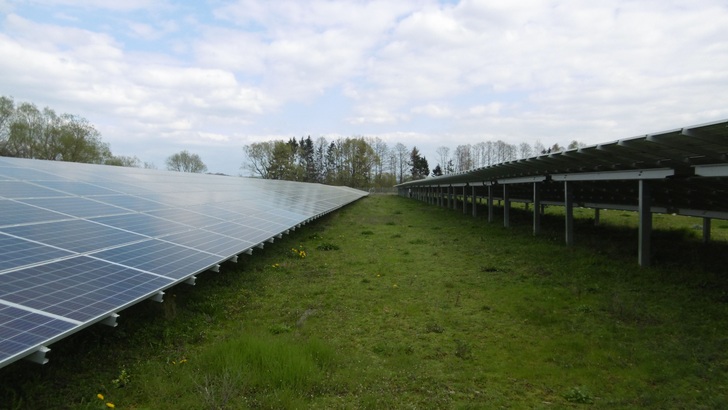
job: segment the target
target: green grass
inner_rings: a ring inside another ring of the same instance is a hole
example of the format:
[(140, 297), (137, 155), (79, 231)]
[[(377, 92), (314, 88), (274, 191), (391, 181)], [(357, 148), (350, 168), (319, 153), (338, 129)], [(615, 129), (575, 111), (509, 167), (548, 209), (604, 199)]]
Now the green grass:
[[(638, 268), (633, 213), (602, 212), (602, 225), (594, 228), (585, 212), (577, 224), (576, 247), (563, 246), (563, 222), (556, 208), (549, 208), (541, 237), (531, 237), (529, 213), (512, 210), (512, 228), (395, 196), (371, 196), (314, 222), (236, 264), (225, 264), (220, 272), (200, 276), (195, 287), (181, 285), (169, 291), (165, 303), (146, 302), (124, 311), (116, 329), (96, 325), (52, 346), (51, 362), (43, 367), (20, 361), (0, 370), (0, 408), (102, 408), (107, 400), (120, 408), (150, 409), (207, 408), (340, 408), (363, 409), (400, 408), (442, 409), (519, 408), (728, 408), (728, 282), (724, 275), (725, 241), (703, 247), (690, 219), (655, 218), (656, 228), (670, 223), (672, 231), (655, 231), (656, 267)], [(718, 237), (722, 223), (714, 222), (714, 236)]]

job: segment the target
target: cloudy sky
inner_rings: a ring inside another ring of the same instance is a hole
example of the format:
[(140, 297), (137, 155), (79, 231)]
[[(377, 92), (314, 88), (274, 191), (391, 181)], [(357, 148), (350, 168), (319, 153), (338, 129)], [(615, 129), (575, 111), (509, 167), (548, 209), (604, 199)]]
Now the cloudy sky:
[(305, 136), (369, 136), (420, 148), (434, 168), (437, 148), (500, 139), (513, 143), (567, 144), (574, 139), (591, 144), (728, 118), (728, 3), (724, 0), (607, 0), (601, 1), (521, 0), (394, 0), (372, 1), (350, 0), (216, 0), (202, 1), (150, 0), (0, 0), (0, 94), (84, 117), (95, 125), (116, 155), (134, 155), (163, 169), (166, 156), (184, 149), (200, 154), (210, 171), (240, 175), (245, 143)]

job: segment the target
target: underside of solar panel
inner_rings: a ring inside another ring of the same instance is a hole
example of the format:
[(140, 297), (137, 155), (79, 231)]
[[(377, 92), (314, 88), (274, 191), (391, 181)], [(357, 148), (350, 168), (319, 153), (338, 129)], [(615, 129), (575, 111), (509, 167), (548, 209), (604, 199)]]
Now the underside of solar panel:
[(162, 297), (164, 290), (181, 282), (194, 283), (195, 275), (217, 267), (221, 263), (253, 250), (308, 222), (365, 196), (365, 192), (349, 188), (296, 182), (185, 173), (3, 157), (0, 161), (0, 368), (24, 357), (44, 364), (48, 345), (99, 321), (114, 326), (119, 311), (143, 300)]

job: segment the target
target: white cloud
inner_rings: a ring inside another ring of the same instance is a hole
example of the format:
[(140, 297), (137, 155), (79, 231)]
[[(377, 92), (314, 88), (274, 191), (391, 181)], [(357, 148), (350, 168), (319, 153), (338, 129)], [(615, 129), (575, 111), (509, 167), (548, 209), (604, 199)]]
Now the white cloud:
[[(434, 0), (370, 1), (281, 0), (273, 2), (257, 0), (213, 2), (212, 6), (140, 0), (113, 2), (98, 0), (40, 0), (28, 3), (0, 1), (0, 90), (22, 100), (85, 116), (98, 125), (113, 148), (133, 141), (165, 144), (164, 148), (150, 147), (148, 151), (161, 152), (171, 143), (238, 147), (255, 138), (273, 135), (285, 138), (303, 132), (337, 132), (344, 135), (400, 136), (409, 145), (433, 146), (479, 142), (488, 137), (512, 142), (535, 141), (566, 143), (573, 139), (592, 143), (728, 117), (728, 24), (728, 7), (723, 0), (680, 2), (613, 0), (595, 3), (550, 0), (438, 2)], [(303, 106), (318, 114), (315, 121), (294, 109)], [(96, 14), (104, 22), (82, 18)]]
[(411, 109), (411, 113), (425, 115), (434, 118), (448, 118), (453, 115), (452, 111), (448, 108), (440, 105), (432, 104), (428, 104), (423, 106), (418, 106)]

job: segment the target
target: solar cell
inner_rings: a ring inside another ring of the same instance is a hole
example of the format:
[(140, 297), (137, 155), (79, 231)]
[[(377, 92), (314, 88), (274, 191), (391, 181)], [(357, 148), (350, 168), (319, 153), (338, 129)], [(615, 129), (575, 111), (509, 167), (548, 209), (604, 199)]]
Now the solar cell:
[(47, 210), (28, 205), (23, 203), (9, 200), (0, 200), (0, 226), (7, 226), (20, 224), (44, 222), (61, 220), (70, 218), (68, 216)]
[(83, 220), (67, 220), (69, 221), (54, 222), (43, 224), (25, 225), (0, 228), (0, 232), (23, 238), (79, 253), (102, 249), (144, 239), (144, 236)]
[(91, 256), (130, 267), (154, 273), (176, 279), (182, 279), (198, 272), (206, 270), (220, 261), (220, 257), (213, 254), (157, 240), (149, 240), (106, 250), (91, 254)]
[(11, 180), (9, 181), (0, 181), (0, 198), (16, 199), (25, 198), (34, 198), (57, 197), (64, 196), (65, 194), (60, 192), (42, 187), (37, 185), (29, 184), (23, 181), (17, 181)]
[[(0, 255), (3, 255), (0, 259), (0, 272), (10, 269), (24, 266), (32, 264), (56, 259), (72, 255), (70, 252), (40, 244), (31, 242), (18, 238), (0, 234)], [(0, 283), (3, 283), (1, 279)]]
[(63, 178), (52, 173), (17, 167), (0, 167), (0, 175), (12, 179), (27, 181), (36, 181), (61, 180)]
[(217, 224), (223, 221), (223, 219), (199, 213), (189, 211), (177, 208), (168, 209), (157, 210), (146, 212), (151, 215), (173, 221), (183, 223), (190, 226), (198, 228)]
[(172, 283), (170, 279), (84, 256), (71, 258), (42, 265), (24, 268), (6, 273), (1, 276), (3, 285), (0, 289), (0, 302), (10, 302), (81, 322), (107, 315), (126, 306), (132, 302)]
[(266, 241), (272, 237), (280, 233), (281, 232), (268, 232), (238, 224), (236, 223), (224, 222), (219, 224), (204, 228), (204, 230), (231, 237), (241, 239), (245, 241), (258, 244)]
[(113, 206), (96, 201), (78, 197), (63, 197), (61, 198), (45, 198), (20, 200), (20, 201), (34, 206), (51, 210), (60, 213), (76, 217), (85, 218), (126, 213), (130, 212), (125, 209)]
[(72, 181), (35, 181), (34, 184), (61, 191), (67, 194), (81, 196), (92, 196), (118, 194), (118, 192), (95, 185), (82, 182)]
[(96, 200), (111, 204), (115, 206), (138, 212), (145, 212), (165, 208), (167, 206), (159, 202), (129, 195), (113, 195), (109, 196), (102, 196), (94, 197)]
[(127, 231), (150, 237), (156, 237), (189, 230), (190, 226), (166, 220), (145, 214), (140, 214), (132, 214), (93, 218), (89, 220)]
[(25, 351), (48, 341), (76, 327), (75, 323), (61, 320), (14, 307), (5, 305), (0, 302), (0, 365), (19, 353)]
[(204, 251), (226, 258), (236, 255), (252, 247), (256, 246), (256, 243), (246, 241), (202, 230), (194, 230), (170, 235), (162, 237), (162, 240)]

